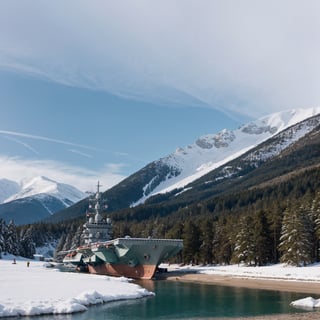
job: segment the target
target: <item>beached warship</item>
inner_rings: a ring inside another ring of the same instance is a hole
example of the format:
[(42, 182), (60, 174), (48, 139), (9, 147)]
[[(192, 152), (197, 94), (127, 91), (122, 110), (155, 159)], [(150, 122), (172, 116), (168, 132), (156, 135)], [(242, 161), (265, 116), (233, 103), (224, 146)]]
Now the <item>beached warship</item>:
[(65, 263), (70, 263), (76, 266), (80, 270), (87, 270), (89, 273), (116, 276), (121, 276), (138, 279), (149, 279), (153, 278), (160, 263), (166, 261), (177, 254), (183, 248), (183, 241), (179, 239), (166, 239), (140, 238), (134, 238), (128, 237), (112, 239), (112, 224), (110, 218), (103, 218), (101, 214), (102, 206), (100, 187), (98, 182), (96, 194), (89, 199), (89, 209), (86, 214), (87, 220), (83, 227), (83, 233), (84, 245), (68, 252), (62, 261)]

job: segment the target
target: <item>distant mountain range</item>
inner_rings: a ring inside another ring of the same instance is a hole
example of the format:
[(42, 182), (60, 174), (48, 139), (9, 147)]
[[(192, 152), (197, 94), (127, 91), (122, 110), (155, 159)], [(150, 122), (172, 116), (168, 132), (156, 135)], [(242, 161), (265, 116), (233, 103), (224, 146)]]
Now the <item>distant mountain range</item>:
[[(218, 191), (220, 185), (229, 180), (235, 182), (234, 178), (244, 177), (264, 163), (272, 159), (314, 130), (320, 123), (320, 107), (305, 109), (297, 109), (276, 113), (249, 123), (242, 126), (236, 130), (224, 130), (218, 133), (204, 136), (185, 148), (179, 148), (173, 153), (149, 164), (104, 193), (104, 197), (108, 200), (109, 212), (130, 207), (135, 207), (143, 203), (155, 203), (174, 198), (176, 202), (181, 197), (184, 206), (189, 201), (196, 201), (207, 196), (202, 191), (206, 189), (211, 194)], [(73, 218), (83, 215), (86, 209), (87, 202), (81, 201), (69, 208), (57, 213), (50, 217), (49, 221), (56, 221)], [(202, 192), (197, 192), (197, 188)]]
[(31, 223), (39, 221), (85, 198), (87, 195), (70, 185), (59, 183), (48, 178), (40, 176), (20, 183), (5, 179), (0, 179), (0, 218), (1, 218), (7, 221), (13, 220), (16, 225)]

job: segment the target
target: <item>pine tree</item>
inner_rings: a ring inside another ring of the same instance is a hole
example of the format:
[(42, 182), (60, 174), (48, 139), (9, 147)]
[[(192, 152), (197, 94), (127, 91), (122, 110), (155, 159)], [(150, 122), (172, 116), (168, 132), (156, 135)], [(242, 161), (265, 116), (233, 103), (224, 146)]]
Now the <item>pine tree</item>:
[(246, 215), (240, 218), (238, 229), (238, 233), (236, 237), (235, 246), (233, 254), (233, 261), (237, 263), (243, 262), (247, 264), (251, 265), (255, 258), (254, 237), (253, 233), (254, 227), (252, 216)]
[(7, 228), (7, 232), (5, 235), (5, 251), (14, 255), (19, 255), (21, 251), (21, 247), (18, 236), (16, 226), (15, 226), (13, 221), (10, 221)]
[(311, 211), (314, 221), (314, 229), (315, 227), (314, 234), (314, 249), (315, 253), (316, 261), (319, 261), (320, 259), (319, 255), (320, 247), (320, 192), (318, 192), (312, 202), (311, 207)]
[(232, 255), (234, 243), (233, 238), (233, 233), (235, 232), (235, 228), (233, 226), (233, 222), (232, 217), (227, 218), (221, 216), (215, 225), (215, 232), (213, 238), (213, 259), (215, 263), (222, 264), (230, 264), (231, 262)]
[(7, 232), (7, 227), (5, 221), (2, 219), (0, 219), (0, 259), (2, 256), (2, 252), (6, 251), (5, 250), (5, 235)]
[(20, 251), (20, 255), (27, 258), (33, 258), (33, 255), (36, 253), (35, 244), (33, 240), (33, 236), (36, 234), (32, 225), (28, 227), (25, 232), (21, 232), (20, 237), (20, 243), (21, 247)]
[(201, 239), (200, 237), (201, 242), (200, 251), (200, 258), (203, 264), (211, 264), (213, 261), (213, 234), (214, 236), (213, 222), (211, 218), (209, 218), (203, 220), (200, 227), (201, 229)]
[(269, 227), (269, 232), (270, 230), (269, 237), (270, 237), (272, 254), (271, 262), (276, 263), (280, 262), (279, 261), (279, 244), (281, 233), (282, 221), (283, 217), (283, 213), (279, 206), (270, 204), (269, 208), (270, 208), (267, 214)]
[(253, 220), (252, 242), (254, 261), (255, 266), (260, 265), (258, 266), (264, 265), (269, 262), (271, 262), (272, 256), (272, 248), (270, 236), (269, 226), (264, 212), (261, 210), (255, 214)]
[(183, 232), (183, 239), (184, 243), (183, 250), (183, 255), (184, 263), (188, 263), (197, 264), (199, 258), (200, 238), (200, 231), (198, 227), (192, 220), (193, 219), (190, 219), (185, 222)]
[(312, 249), (311, 234), (312, 231), (310, 227), (310, 218), (302, 206), (291, 209), (287, 208), (284, 213), (280, 240), (279, 249), (282, 254), (281, 258), (281, 262), (287, 263), (292, 265), (299, 266), (302, 264), (305, 265), (311, 262)]

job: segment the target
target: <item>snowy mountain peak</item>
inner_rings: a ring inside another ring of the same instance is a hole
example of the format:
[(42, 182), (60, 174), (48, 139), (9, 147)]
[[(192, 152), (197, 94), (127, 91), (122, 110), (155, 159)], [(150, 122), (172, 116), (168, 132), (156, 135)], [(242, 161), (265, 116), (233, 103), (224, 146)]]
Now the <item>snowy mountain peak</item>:
[(259, 119), (254, 123), (259, 124), (266, 126), (270, 126), (272, 128), (277, 128), (277, 133), (291, 126), (304, 120), (320, 113), (320, 107), (315, 107), (311, 108), (304, 109), (302, 108), (292, 109), (276, 113), (263, 117)]
[(64, 202), (67, 201), (66, 205), (70, 206), (70, 202), (74, 203), (86, 197), (86, 194), (71, 186), (66, 184), (60, 183), (43, 176), (38, 176), (31, 179), (25, 180), (21, 182), (21, 186), (19, 190), (15, 193), (9, 197), (3, 200), (4, 203), (24, 198), (37, 196), (50, 195)]
[(31, 196), (40, 193), (49, 193), (56, 192), (56, 191), (58, 187), (58, 183), (46, 177), (42, 176), (38, 176), (31, 179), (25, 180), (22, 181), (22, 192), (27, 196)]
[(79, 201), (87, 197), (87, 195), (70, 185), (60, 183), (43, 176), (39, 176), (19, 182), (17, 182), (4, 179), (0, 179), (0, 190), (3, 196), (0, 203), (0, 219), (7, 221), (13, 220), (16, 225), (27, 224), (37, 222), (42, 220), (57, 212), (62, 210)]

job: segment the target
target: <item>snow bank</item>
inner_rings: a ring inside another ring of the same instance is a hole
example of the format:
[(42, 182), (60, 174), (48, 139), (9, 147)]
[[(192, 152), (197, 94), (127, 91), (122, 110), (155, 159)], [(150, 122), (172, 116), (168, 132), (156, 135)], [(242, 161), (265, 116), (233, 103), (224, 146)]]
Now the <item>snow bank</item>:
[(30, 316), (44, 314), (62, 314), (86, 311), (88, 306), (116, 300), (133, 299), (149, 296), (154, 294), (137, 285), (130, 283), (128, 278), (118, 278), (96, 275), (61, 272), (55, 269), (45, 268), (43, 262), (39, 262), (31, 261), (29, 268), (26, 261), (17, 259), (16, 264), (12, 264), (13, 260), (4, 260), (0, 259), (0, 281), (1, 285), (0, 296), (0, 317), (21, 316)]
[(278, 264), (266, 266), (257, 267), (240, 265), (212, 266), (188, 266), (180, 267), (172, 265), (173, 266), (163, 266), (171, 270), (178, 269), (181, 271), (191, 271), (200, 273), (230, 276), (245, 278), (254, 278), (270, 280), (277, 280), (300, 281), (304, 282), (305, 281), (319, 282), (320, 285), (320, 264), (319, 263), (301, 267), (297, 267), (291, 266), (284, 264)]
[(320, 299), (315, 299), (311, 297), (307, 297), (302, 299), (296, 300), (292, 302), (291, 303), (292, 306), (300, 308), (311, 309), (320, 307)]

